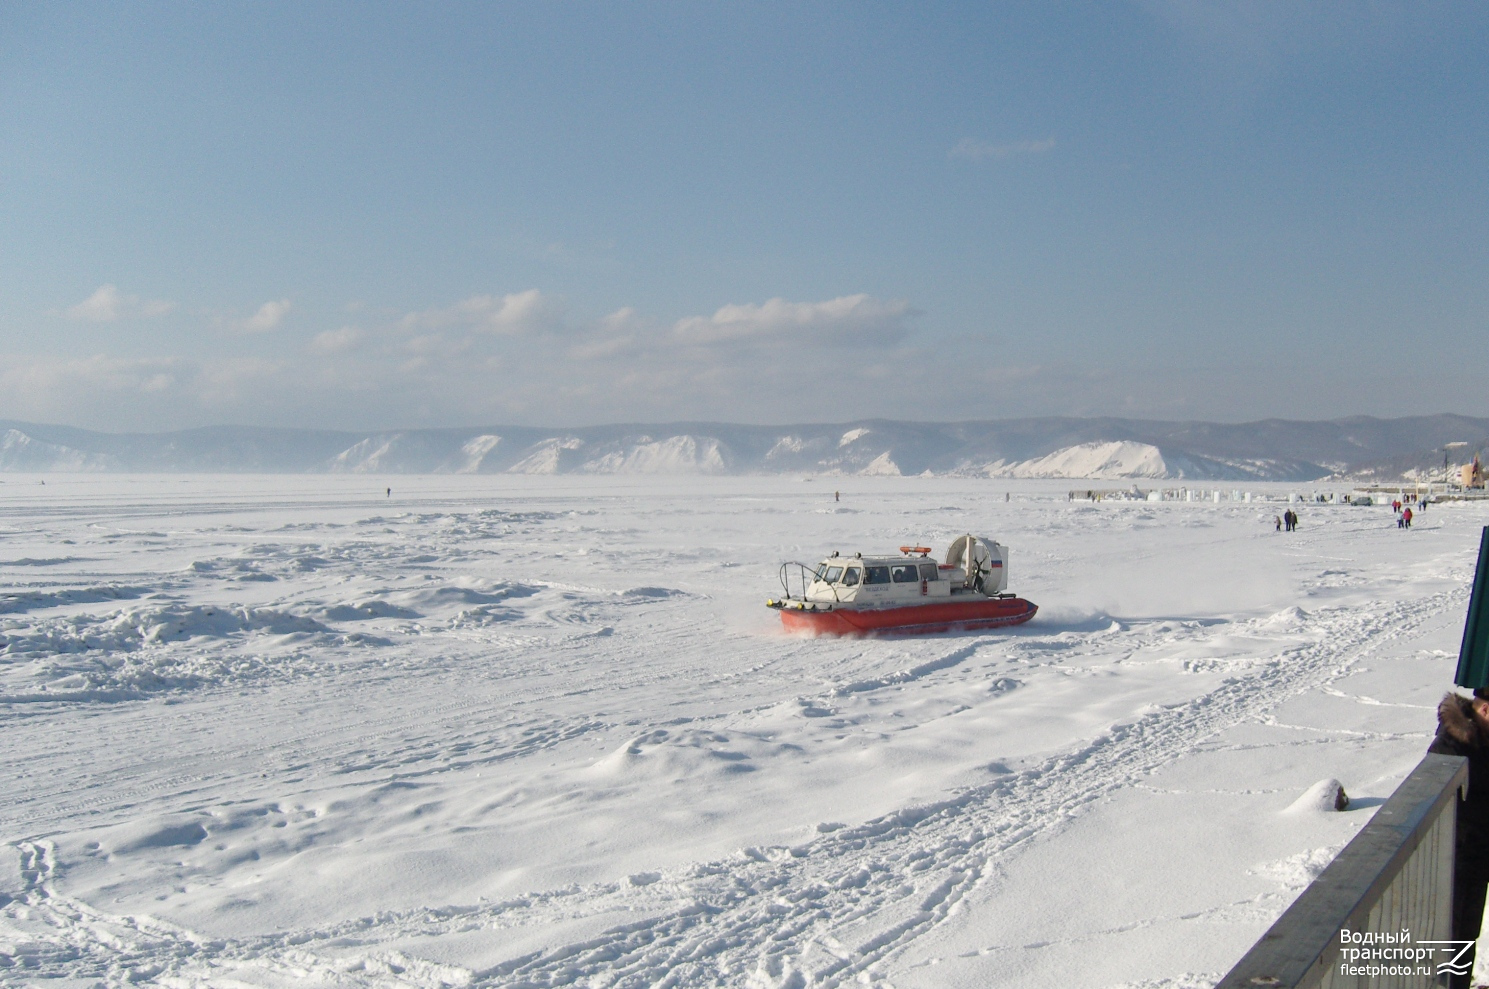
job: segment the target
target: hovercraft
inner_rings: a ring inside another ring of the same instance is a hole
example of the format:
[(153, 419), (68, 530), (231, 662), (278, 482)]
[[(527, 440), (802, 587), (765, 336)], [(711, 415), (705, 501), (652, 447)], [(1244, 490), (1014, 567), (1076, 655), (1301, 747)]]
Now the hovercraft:
[(767, 600), (767, 607), (778, 610), (786, 630), (845, 635), (880, 633), (914, 634), (995, 628), (1025, 623), (1037, 613), (1037, 605), (1008, 592), (1008, 548), (996, 542), (966, 534), (953, 539), (941, 564), (931, 558), (929, 546), (900, 546), (898, 556), (840, 556), (837, 552), (814, 567), (793, 561), (782, 565), (780, 575), (785, 596)]

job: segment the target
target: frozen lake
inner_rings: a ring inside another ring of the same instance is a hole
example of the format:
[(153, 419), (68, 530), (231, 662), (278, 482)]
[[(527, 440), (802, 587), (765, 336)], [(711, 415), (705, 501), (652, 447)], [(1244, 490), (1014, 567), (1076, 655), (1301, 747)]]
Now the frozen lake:
[[(1431, 737), (1437, 700), (1451, 682), (1485, 505), (1433, 506), (1402, 532), (1387, 508), (1302, 505), (1300, 532), (1273, 532), (1282, 504), (1066, 502), (1065, 489), (1088, 484), (915, 478), (267, 477), (7, 475), (0, 482), (0, 983), (246, 986), (586, 986), (1207, 987), (1237, 959), (1417, 763)], [(1011, 546), (1011, 589), (1041, 605), (1035, 621), (1012, 630), (910, 639), (815, 639), (787, 636), (764, 605), (782, 561), (947, 541), (967, 530)], [(1342, 814), (1292, 807), (1312, 783), (1338, 777), (1355, 802)]]

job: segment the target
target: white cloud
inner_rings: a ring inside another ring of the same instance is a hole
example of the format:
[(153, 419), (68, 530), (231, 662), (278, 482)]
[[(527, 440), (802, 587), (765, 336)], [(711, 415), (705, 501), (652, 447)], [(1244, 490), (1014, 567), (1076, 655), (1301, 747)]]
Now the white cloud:
[(97, 322), (105, 322), (117, 319), (121, 308), (121, 296), (114, 284), (104, 284), (85, 300), (69, 308), (65, 311), (68, 318)]
[(370, 422), (416, 425), (527, 421), (551, 424), (685, 417), (752, 419), (807, 415), (825, 373), (846, 387), (869, 383), (883, 366), (902, 368), (917, 355), (903, 346), (913, 312), (908, 303), (860, 294), (804, 303), (779, 299), (722, 306), (711, 314), (677, 320), (652, 318), (628, 307), (591, 320), (566, 319), (553, 299), (531, 290), (504, 295), (482, 295), (377, 323), (364, 313), (358, 322), (309, 335), (291, 358), (277, 349), (264, 360), (227, 356), (131, 361), (106, 356), (80, 361), (23, 359), (0, 377), (0, 415), (117, 428), (163, 429), (217, 421), (357, 427)]
[(11, 355), (0, 363), (0, 389), (24, 395), (84, 394), (122, 399), (167, 393), (188, 394), (200, 399), (221, 397), (225, 389), (238, 389), (246, 382), (271, 378), (284, 370), (284, 362), (251, 358), (232, 358), (198, 361), (175, 357), (123, 358), (99, 354), (77, 358)]
[(62, 314), (71, 319), (94, 322), (111, 322), (123, 317), (139, 316), (152, 317), (164, 315), (174, 310), (175, 303), (163, 300), (143, 300), (138, 296), (121, 293), (114, 284), (104, 284), (86, 299), (64, 310)]
[(630, 332), (642, 325), (643, 321), (633, 307), (624, 307), (603, 317), (600, 321), (602, 328), (608, 332)]
[(569, 355), (578, 360), (600, 360), (611, 359), (637, 350), (639, 341), (631, 333), (598, 338), (575, 344), (568, 349)]
[(1024, 140), (1001, 144), (979, 141), (969, 137), (963, 137), (948, 153), (948, 157), (976, 160), (991, 159), (1002, 159), (1017, 155), (1041, 154), (1049, 151), (1055, 147), (1057, 141), (1052, 137), (1039, 140)]
[[(908, 302), (858, 294), (800, 303), (780, 298), (723, 306), (712, 313), (673, 321), (652, 319), (627, 306), (586, 322), (566, 318), (553, 299), (533, 290), (521, 293), (473, 296), (450, 305), (415, 312), (382, 326), (330, 330), (312, 339), (303, 365), (288, 372), (307, 379), (296, 391), (325, 405), (366, 402), (357, 396), (379, 396), (379, 405), (365, 414), (380, 421), (420, 422), (541, 421), (546, 423), (698, 415), (758, 417), (760, 408), (791, 410), (822, 376), (828, 359), (833, 377), (844, 383), (878, 381), (883, 367), (899, 367), (910, 352), (902, 347), (913, 311)], [(802, 358), (803, 350), (816, 350), (819, 359)]]
[(338, 329), (325, 331), (315, 336), (311, 342), (310, 349), (314, 354), (327, 355), (346, 353), (358, 347), (366, 337), (364, 331), (354, 326), (344, 326)]
[(0, 361), (0, 391), (11, 415), (43, 421), (91, 422), (105, 428), (156, 404), (159, 398), (170, 391), (190, 369), (186, 362), (172, 358), (129, 359), (100, 355), (81, 357), (11, 355)]
[(131, 429), (154, 431), (223, 421), (254, 422), (295, 407), (311, 379), (284, 361), (253, 358), (194, 360), (178, 357), (122, 358), (105, 354), (77, 357), (0, 354), (0, 417), (15, 417), (34, 421), (79, 424), (108, 431)]
[(286, 379), (287, 365), (285, 361), (250, 357), (237, 357), (209, 361), (191, 365), (192, 377), (183, 383), (195, 400), (207, 408), (231, 407), (245, 402), (250, 403), (268, 398), (268, 394), (287, 385), (293, 388), (294, 382)]
[(244, 331), (257, 333), (270, 331), (278, 327), (292, 308), (291, 301), (287, 299), (265, 302), (254, 315), (242, 321), (238, 326)]
[[(0, 417), (113, 430), (159, 430), (215, 423), (348, 428), (512, 423), (556, 427), (589, 423), (706, 420), (743, 422), (842, 421), (866, 417), (945, 419), (1064, 414), (1218, 418), (1331, 415), (1357, 395), (1362, 375), (1386, 393), (1418, 393), (1442, 371), (1415, 365), (1393, 377), (1350, 368), (1312, 383), (1317, 367), (1258, 377), (1253, 365), (1197, 366), (1192, 356), (1170, 366), (1150, 366), (1141, 353), (1126, 362), (1085, 354), (1085, 364), (1043, 365), (1013, 355), (987, 333), (941, 334), (918, 325), (909, 302), (856, 294), (816, 301), (769, 300), (724, 305), (708, 313), (677, 319), (619, 309), (595, 318), (566, 317), (551, 299), (533, 290), (505, 295), (482, 295), (412, 314), (362, 312), (353, 326), (331, 323), (294, 344), (271, 335), (216, 339), (220, 349), (209, 357), (81, 355), (66, 352), (76, 334), (62, 334), (55, 354), (0, 353)], [(76, 318), (115, 318), (146, 306), (109, 287)], [(1471, 392), (1466, 370), (1450, 381)], [(130, 334), (132, 347), (151, 335)]]
[(561, 304), (536, 289), (500, 296), (484, 295), (472, 296), (448, 308), (427, 310), (406, 315), (401, 323), (406, 329), (427, 328), (435, 329), (453, 326), (471, 326), (502, 335), (517, 335), (551, 329), (562, 322), (563, 310)]
[(685, 342), (704, 345), (728, 342), (773, 339), (790, 336), (796, 342), (860, 343), (881, 345), (898, 341), (906, 334), (905, 322), (912, 310), (904, 300), (880, 301), (863, 293), (815, 303), (793, 303), (781, 298), (773, 298), (762, 304), (732, 304), (721, 307), (710, 317), (692, 317), (680, 320), (673, 327), (673, 336)]
[(568, 348), (569, 356), (579, 360), (595, 360), (610, 359), (645, 347), (644, 338), (655, 329), (649, 322), (641, 318), (633, 307), (625, 307), (601, 318), (593, 332), (586, 334), (581, 331), (581, 339)]

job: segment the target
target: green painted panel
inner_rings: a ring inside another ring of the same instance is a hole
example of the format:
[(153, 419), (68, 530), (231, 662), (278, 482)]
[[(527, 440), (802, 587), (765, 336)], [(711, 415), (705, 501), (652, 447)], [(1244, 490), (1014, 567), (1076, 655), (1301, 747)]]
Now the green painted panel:
[(1455, 679), (1455, 685), (1471, 688), (1489, 687), (1489, 527), (1485, 527), (1481, 537), (1481, 544)]

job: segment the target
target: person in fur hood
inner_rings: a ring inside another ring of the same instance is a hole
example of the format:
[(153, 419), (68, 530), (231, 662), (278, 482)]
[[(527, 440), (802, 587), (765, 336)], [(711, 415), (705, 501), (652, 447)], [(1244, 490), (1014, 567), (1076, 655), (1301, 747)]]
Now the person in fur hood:
[[(1451, 692), (1444, 696), (1438, 708), (1438, 729), (1428, 752), (1466, 757), (1469, 765), (1468, 797), (1460, 801), (1457, 809), (1452, 937), (1456, 940), (1477, 939), (1482, 923), (1486, 892), (1489, 887), (1489, 688), (1477, 688), (1471, 698)], [(1450, 989), (1471, 989), (1471, 963), (1468, 974), (1451, 978)], [(1474, 952), (1471, 948), (1466, 958), (1472, 961)]]

